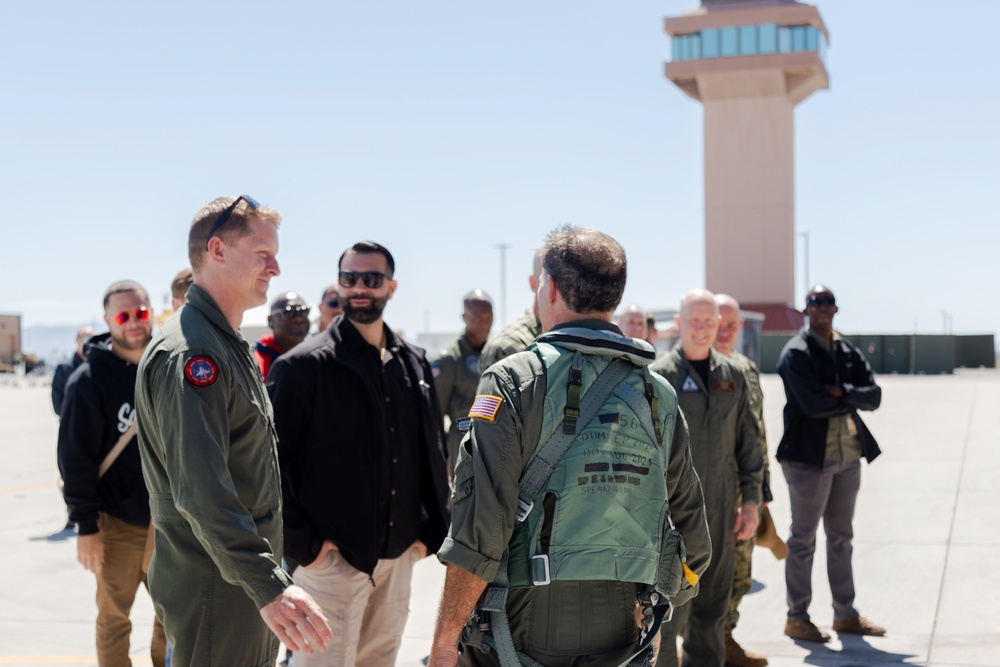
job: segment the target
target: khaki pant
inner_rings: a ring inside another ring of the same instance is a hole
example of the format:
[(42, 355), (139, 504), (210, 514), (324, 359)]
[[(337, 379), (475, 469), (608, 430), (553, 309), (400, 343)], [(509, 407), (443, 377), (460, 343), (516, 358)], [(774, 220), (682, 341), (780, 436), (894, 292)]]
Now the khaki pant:
[[(146, 555), (149, 531), (149, 527), (130, 524), (104, 513), (100, 513), (98, 523), (104, 546), (104, 562), (100, 573), (97, 577), (97, 588), (96, 601), (98, 609), (96, 628), (96, 648), (100, 667), (130, 667), (129, 642), (132, 626), (129, 615), (138, 587), (147, 583), (144, 565), (148, 560)], [(153, 636), (151, 640), (150, 653), (154, 667), (162, 667), (165, 663), (166, 641), (162, 625), (154, 618)]]
[(294, 667), (385, 667), (395, 664), (409, 610), (409, 603), (413, 565), (419, 558), (416, 548), (412, 547), (398, 558), (378, 560), (373, 576), (374, 588), (367, 575), (351, 567), (337, 551), (329, 552), (321, 565), (314, 569), (297, 568), (293, 575), (294, 583), (308, 592), (322, 609), (328, 620), (333, 636), (326, 651), (312, 655), (294, 653)]

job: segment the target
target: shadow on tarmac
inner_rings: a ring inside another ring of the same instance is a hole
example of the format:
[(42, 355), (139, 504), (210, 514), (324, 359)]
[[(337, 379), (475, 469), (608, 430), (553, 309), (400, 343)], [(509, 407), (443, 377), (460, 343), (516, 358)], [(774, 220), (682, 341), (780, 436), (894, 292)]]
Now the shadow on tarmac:
[(803, 658), (804, 664), (817, 665), (823, 667), (830, 667), (834, 664), (838, 667), (864, 667), (900, 665), (914, 665), (915, 663), (907, 661), (917, 658), (915, 654), (894, 653), (881, 650), (870, 644), (865, 637), (846, 634), (840, 634), (841, 650), (835, 650), (827, 645), (797, 640), (793, 640), (795, 644), (809, 651), (808, 655)]
[(63, 529), (49, 535), (43, 536), (29, 537), (28, 540), (34, 542), (40, 541), (57, 542), (61, 542), (76, 537), (76, 533), (73, 527), (64, 527)]

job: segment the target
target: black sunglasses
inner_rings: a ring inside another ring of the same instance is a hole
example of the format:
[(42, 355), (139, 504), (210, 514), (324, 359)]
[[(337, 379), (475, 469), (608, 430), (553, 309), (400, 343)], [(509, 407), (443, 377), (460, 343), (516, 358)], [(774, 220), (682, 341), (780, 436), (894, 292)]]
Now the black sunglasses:
[(358, 272), (348, 271), (340, 271), (338, 280), (341, 287), (350, 288), (355, 286), (360, 278), (365, 286), (371, 289), (376, 289), (382, 286), (384, 279), (388, 276), (384, 273), (375, 271)]
[(836, 306), (836, 301), (834, 297), (810, 297), (807, 301), (807, 305), (812, 306)]
[(283, 308), (279, 308), (272, 311), (272, 314), (277, 313), (281, 313), (287, 318), (291, 319), (300, 316), (307, 316), (311, 308), (305, 305), (287, 305)]
[(339, 308), (341, 303), (337, 300), (333, 299), (334, 300), (328, 300), (326, 303), (327, 306), (331, 308)]
[(232, 213), (241, 201), (245, 201), (251, 209), (256, 211), (260, 208), (260, 204), (254, 199), (247, 195), (241, 195), (221, 213), (212, 227), (206, 239), (206, 250), (209, 241), (216, 235), (216, 233), (228, 219)]

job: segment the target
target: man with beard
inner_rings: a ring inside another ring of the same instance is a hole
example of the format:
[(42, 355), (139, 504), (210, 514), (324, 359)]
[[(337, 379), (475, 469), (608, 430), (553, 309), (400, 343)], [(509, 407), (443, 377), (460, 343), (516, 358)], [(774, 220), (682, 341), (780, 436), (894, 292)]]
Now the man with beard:
[(267, 322), (273, 333), (261, 337), (254, 346), (254, 355), (264, 380), (266, 381), (272, 362), (281, 355), (304, 340), (308, 334), (310, 324), (308, 318), (310, 308), (296, 292), (287, 292), (272, 300)]
[(394, 258), (384, 246), (365, 240), (344, 251), (339, 261), (339, 284), (344, 316), (275, 362), (266, 383), (275, 410), (285, 518), (285, 557), (293, 569), (293, 581), (311, 594), (329, 618), (334, 636), (329, 649), (320, 656), (294, 655), (295, 667), (322, 665), (384, 666), (394, 664), (407, 616), (412, 568), (418, 559), (437, 551), (446, 534), (449, 520), (447, 475), (441, 422), (431, 370), (423, 351), (401, 340), (383, 321), (382, 312), (396, 290)]
[[(134, 281), (119, 281), (107, 288), (103, 300), (108, 333), (91, 338), (86, 348), (87, 360), (74, 372), (67, 384), (58, 441), (58, 463), (64, 482), (64, 497), (71, 521), (78, 524), (77, 557), (82, 566), (96, 575), (98, 607), (96, 645), (99, 665), (129, 665), (130, 610), (139, 585), (146, 585), (147, 547), (150, 519), (149, 496), (143, 480), (139, 450), (135, 445), (134, 398), (137, 365), (152, 336), (152, 313), (147, 292)], [(155, 620), (150, 650), (153, 665), (165, 664), (165, 637), (162, 625)]]

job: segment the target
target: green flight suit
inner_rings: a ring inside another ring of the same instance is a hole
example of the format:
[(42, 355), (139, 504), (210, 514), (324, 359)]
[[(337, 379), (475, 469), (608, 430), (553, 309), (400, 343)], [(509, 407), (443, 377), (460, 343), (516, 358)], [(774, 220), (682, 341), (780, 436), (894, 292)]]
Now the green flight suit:
[(439, 405), (443, 416), (447, 415), (450, 421), (447, 439), (448, 471), (453, 469), (457, 456), (459, 444), (464, 434), (457, 426), (457, 420), (467, 417), (476, 395), (476, 389), (479, 379), (480, 352), (470, 346), (465, 335), (461, 335), (444, 348), (431, 363), (432, 372)]
[(494, 363), (523, 350), (534, 341), (541, 332), (541, 325), (532, 309), (528, 309), (521, 317), (487, 342), (481, 354), (479, 370), (481, 374)]
[(258, 612), (292, 583), (281, 567), (282, 535), (280, 484), (272, 409), (247, 341), (232, 328), (210, 296), (195, 283), (188, 293), (188, 303), (155, 334), (139, 365), (136, 392), (139, 446), (155, 530), (155, 547), (148, 580), (154, 607), (174, 648), (172, 665), (224, 665), (273, 667), (279, 643)]
[[(724, 622), (728, 609), (734, 573), (735, 537), (733, 530), (737, 508), (736, 489), (740, 490), (744, 501), (760, 503), (763, 465), (758, 421), (753, 412), (745, 373), (715, 350), (710, 351), (708, 387), (689, 362), (679, 345), (653, 363), (651, 368), (665, 377), (677, 392), (679, 406), (689, 425), (692, 457), (703, 486), (713, 550), (712, 563), (701, 580), (699, 595), (691, 604), (681, 608), (671, 622), (663, 625), (661, 645), (669, 648), (680, 628), (685, 628), (685, 652), (698, 660), (698, 664), (722, 665), (725, 659), (724, 638)], [(662, 652), (659, 661), (668, 667), (676, 663), (676, 655), (668, 650)]]
[[(534, 351), (515, 354), (489, 369), (481, 380), (476, 394), (500, 398), (494, 420), (475, 418), (468, 436), (462, 441), (454, 476), (451, 529), (437, 557), (492, 583), (514, 531), (520, 478), (538, 445), (547, 404), (545, 367)], [(548, 585), (509, 589), (506, 608), (515, 647), (546, 665), (616, 665), (634, 653), (639, 638), (635, 617), (637, 584), (617, 581), (553, 581)], [(700, 575), (712, 557), (701, 487), (693, 466), (683, 416), (678, 413), (662, 436), (670, 447), (666, 474), (671, 518), (686, 541), (688, 566)], [(624, 338), (614, 324), (593, 320), (581, 320), (554, 327), (553, 332), (583, 328), (613, 336), (620, 348), (610, 356), (621, 356), (622, 349), (638, 347), (638, 342)], [(495, 653), (486, 654), (470, 647), (460, 659), (460, 666), (498, 665)], [(696, 592), (689, 587), (674, 600), (679, 605)], [(669, 387), (656, 383), (657, 393), (670, 391)], [(650, 357), (653, 349), (642, 343)], [(554, 389), (565, 392), (565, 385)]]

